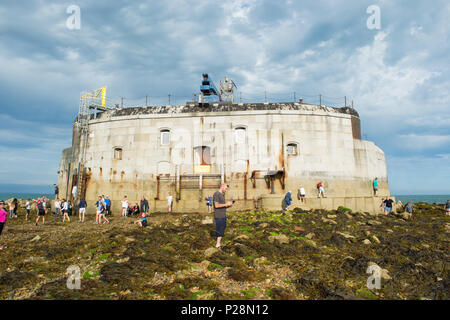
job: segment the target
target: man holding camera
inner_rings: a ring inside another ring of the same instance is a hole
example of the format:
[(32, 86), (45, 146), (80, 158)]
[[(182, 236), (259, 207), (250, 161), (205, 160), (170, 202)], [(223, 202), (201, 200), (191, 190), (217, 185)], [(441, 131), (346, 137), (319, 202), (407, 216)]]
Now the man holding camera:
[(217, 239), (216, 248), (222, 249), (221, 242), (223, 236), (225, 231), (226, 225), (226, 208), (233, 206), (234, 201), (230, 202), (225, 202), (225, 194), (229, 187), (227, 184), (221, 183), (219, 190), (214, 193), (213, 198), (214, 215), (216, 226), (216, 231)]

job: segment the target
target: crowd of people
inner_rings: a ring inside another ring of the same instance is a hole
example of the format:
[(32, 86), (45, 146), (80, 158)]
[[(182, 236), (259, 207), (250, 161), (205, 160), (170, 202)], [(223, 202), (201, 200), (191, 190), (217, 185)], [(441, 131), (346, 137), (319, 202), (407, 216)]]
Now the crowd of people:
[[(225, 194), (230, 186), (222, 182), (218, 191), (211, 195), (205, 198), (209, 213), (214, 212), (217, 239), (215, 248), (222, 249), (221, 241), (224, 236), (226, 227), (226, 209), (232, 207), (235, 201), (225, 201)], [(143, 195), (139, 205), (137, 202), (133, 207), (129, 202), (126, 195), (121, 201), (122, 211), (122, 217), (139, 216), (139, 219), (134, 221), (135, 224), (145, 228), (148, 224), (147, 218), (149, 211), (149, 205), (147, 200)], [(109, 218), (105, 217), (111, 213), (111, 201), (109, 196), (101, 195), (95, 203), (96, 211), (96, 218), (94, 224), (106, 224), (110, 224)], [(69, 200), (63, 199), (60, 201), (58, 197), (58, 189), (55, 184), (55, 209), (54, 216), (61, 217), (63, 224), (66, 220), (69, 222), (73, 212), (73, 203)], [(41, 217), (44, 225), (47, 212), (47, 204), (49, 200), (44, 196), (36, 201), (36, 205), (37, 217), (34, 225), (37, 225)], [(388, 196), (382, 199), (380, 207), (384, 212), (386, 216), (395, 209), (395, 201)], [(6, 203), (0, 200), (0, 236), (3, 231), (8, 213), (5, 209)], [(78, 205), (79, 223), (84, 223), (87, 204), (86, 200), (80, 199)], [(8, 203), (10, 218), (17, 218), (18, 200), (15, 198)], [(288, 191), (283, 199), (282, 210), (284, 213), (292, 203), (292, 191)], [(297, 195), (299, 200), (306, 203), (306, 195), (304, 187), (300, 187)], [(168, 213), (172, 213), (173, 198), (170, 192), (167, 197)], [(25, 220), (28, 220), (31, 210), (31, 200), (27, 200), (25, 204), (26, 214)], [(319, 182), (316, 186), (318, 191), (318, 197), (324, 197), (324, 190), (323, 183)], [(407, 202), (404, 207), (405, 212), (412, 214), (414, 209), (411, 202)], [(446, 215), (450, 215), (450, 200), (447, 201), (444, 207)], [(373, 182), (374, 197), (378, 190), (378, 182), (376, 178)], [(0, 251), (5, 247), (0, 246)]]

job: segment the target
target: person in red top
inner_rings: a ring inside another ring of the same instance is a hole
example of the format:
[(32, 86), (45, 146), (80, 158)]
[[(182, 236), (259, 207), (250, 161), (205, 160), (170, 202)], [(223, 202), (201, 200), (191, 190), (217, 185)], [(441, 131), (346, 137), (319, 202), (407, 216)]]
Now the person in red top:
[[(0, 201), (0, 234), (1, 236), (4, 227), (6, 223), (6, 219), (8, 214), (6, 210), (4, 210), (5, 203), (2, 199), (2, 201)], [(2, 246), (0, 246), (0, 250), (3, 250), (4, 247)]]

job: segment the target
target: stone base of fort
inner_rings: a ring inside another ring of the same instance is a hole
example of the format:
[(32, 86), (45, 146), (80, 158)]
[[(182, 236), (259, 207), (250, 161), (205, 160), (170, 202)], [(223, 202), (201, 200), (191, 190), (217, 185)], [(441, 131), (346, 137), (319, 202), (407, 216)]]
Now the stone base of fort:
[[(377, 214), (382, 213), (382, 209), (380, 207), (382, 197), (324, 197), (319, 198), (317, 197), (305, 198), (303, 203), (300, 199), (299, 201), (293, 194), (293, 200), (289, 209), (298, 208), (306, 210), (317, 209), (334, 210), (341, 206), (351, 209), (353, 211), (367, 212)], [(285, 195), (275, 195), (269, 194), (261, 196), (261, 205), (264, 210), (280, 210)]]
[[(341, 206), (348, 208), (355, 212), (368, 212), (372, 214), (379, 214), (383, 213), (380, 207), (382, 197), (331, 197), (321, 198), (313, 197), (305, 198), (304, 202), (298, 200), (293, 194), (293, 200), (289, 209), (300, 208), (306, 210), (322, 209), (329, 210), (334, 210)], [(260, 209), (271, 211), (281, 210), (284, 195), (278, 194), (266, 194), (255, 200), (251, 199), (247, 200), (236, 200), (232, 208), (227, 211), (238, 211)], [(179, 200), (173, 202), (172, 211), (175, 213), (193, 213), (208, 214), (208, 208), (205, 201), (193, 200)], [(167, 200), (149, 200), (149, 212), (168, 212), (168, 205)], [(120, 203), (117, 201), (113, 201), (112, 210), (112, 215), (121, 215)], [(87, 211), (88, 214), (94, 214), (96, 209), (91, 206)]]

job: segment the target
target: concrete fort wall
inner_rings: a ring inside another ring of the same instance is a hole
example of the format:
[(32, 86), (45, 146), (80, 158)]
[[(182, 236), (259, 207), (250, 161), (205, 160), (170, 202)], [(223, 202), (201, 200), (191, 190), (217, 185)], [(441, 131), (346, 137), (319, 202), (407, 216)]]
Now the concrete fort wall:
[[(257, 204), (273, 209), (277, 200), (269, 200), (272, 190), (263, 179), (268, 170), (275, 171), (284, 169), (284, 179), (275, 179), (273, 186), (273, 192), (279, 197), (292, 189), (294, 200), (300, 186), (304, 186), (311, 208), (328, 207), (332, 209), (338, 204), (347, 206), (354, 210), (372, 211), (377, 210), (379, 200), (373, 198), (372, 180), (378, 176), (380, 197), (389, 194), (386, 165), (383, 151), (372, 142), (361, 140), (359, 117), (355, 112), (344, 109), (295, 104), (259, 104), (237, 109), (219, 107), (215, 110), (189, 109), (185, 106), (123, 109), (105, 112), (90, 121), (85, 163), (88, 176), (86, 195), (88, 203), (88, 212), (92, 212), (98, 195), (109, 195), (112, 200), (113, 213), (120, 213), (120, 199), (126, 194), (131, 204), (138, 202), (143, 194), (148, 199), (152, 211), (167, 211), (167, 196), (170, 191), (175, 199), (173, 210), (180, 212), (206, 212), (205, 197), (214, 193), (222, 180), (231, 186), (226, 197), (237, 201), (233, 210), (252, 209)], [(80, 157), (80, 138), (74, 130), (74, 145), (63, 152), (60, 165), (59, 183), (61, 194), (65, 195), (71, 188)], [(323, 182), (327, 198), (317, 202), (316, 185), (319, 180)]]

